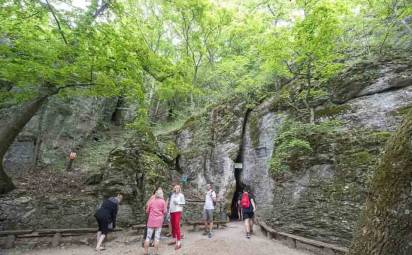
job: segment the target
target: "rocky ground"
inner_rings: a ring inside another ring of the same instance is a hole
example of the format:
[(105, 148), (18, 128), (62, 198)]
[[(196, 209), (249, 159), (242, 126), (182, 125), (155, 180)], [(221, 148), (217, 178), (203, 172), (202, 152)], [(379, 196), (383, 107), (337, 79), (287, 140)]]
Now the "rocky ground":
[[(175, 251), (173, 246), (167, 246), (168, 239), (162, 239), (161, 245), (160, 254), (167, 255), (171, 254), (192, 255), (227, 255), (231, 254), (242, 255), (270, 255), (274, 254), (289, 255), (309, 255), (310, 253), (304, 251), (291, 249), (285, 246), (279, 242), (267, 239), (259, 231), (249, 240), (245, 238), (243, 231), (243, 225), (240, 223), (231, 223), (224, 229), (215, 230), (214, 236), (210, 239), (198, 232), (194, 232), (186, 231), (186, 237), (183, 241), (183, 245), (181, 250)], [(126, 233), (122, 233), (106, 244), (106, 250), (99, 253), (95, 252), (93, 248), (93, 243), (87, 245), (75, 245), (69, 246), (65, 245), (58, 248), (49, 249), (47, 248), (39, 248), (32, 250), (18, 248), (4, 252), (4, 255), (67, 255), (110, 254), (112, 255), (143, 254), (143, 250), (140, 245), (140, 238)]]

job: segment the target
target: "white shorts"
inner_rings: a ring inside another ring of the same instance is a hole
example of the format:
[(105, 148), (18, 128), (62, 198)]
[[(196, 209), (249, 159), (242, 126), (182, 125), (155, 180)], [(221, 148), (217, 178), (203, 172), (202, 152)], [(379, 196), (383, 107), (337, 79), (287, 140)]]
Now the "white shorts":
[(146, 241), (150, 241), (154, 231), (155, 233), (155, 235), (154, 240), (156, 241), (160, 241), (160, 236), (162, 228), (161, 227), (157, 228), (149, 228), (148, 226), (147, 231)]

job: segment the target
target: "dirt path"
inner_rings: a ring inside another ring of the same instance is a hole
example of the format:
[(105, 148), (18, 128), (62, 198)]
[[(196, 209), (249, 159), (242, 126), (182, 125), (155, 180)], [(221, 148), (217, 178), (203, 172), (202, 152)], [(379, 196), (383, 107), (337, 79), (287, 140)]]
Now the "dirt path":
[[(244, 235), (241, 223), (230, 223), (227, 228), (223, 229), (215, 230), (214, 236), (210, 239), (198, 232), (186, 232), (186, 237), (183, 241), (182, 249), (178, 251), (174, 251), (174, 246), (167, 246), (168, 239), (162, 240), (161, 245), (160, 254), (165, 255), (170, 255), (174, 254), (179, 255), (253, 255), (309, 255), (310, 253), (289, 248), (276, 241), (267, 239), (258, 231), (250, 240), (246, 239)], [(135, 241), (131, 243), (127, 244), (125, 238), (131, 238), (126, 236), (121, 236), (106, 244), (106, 250), (99, 253), (94, 251), (92, 247), (84, 246), (72, 246), (61, 248), (51, 249), (33, 250), (28, 252), (10, 251), (5, 254), (10, 255), (87, 255), (91, 254), (112, 255), (143, 255), (143, 250), (140, 246), (140, 242)]]

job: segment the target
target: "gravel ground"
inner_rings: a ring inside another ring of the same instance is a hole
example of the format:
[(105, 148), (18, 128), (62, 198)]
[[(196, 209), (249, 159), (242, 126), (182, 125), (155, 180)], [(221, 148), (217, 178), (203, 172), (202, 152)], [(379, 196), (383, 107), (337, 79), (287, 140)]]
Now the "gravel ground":
[[(277, 241), (266, 239), (259, 231), (250, 239), (246, 239), (243, 230), (243, 226), (240, 222), (231, 223), (224, 229), (215, 230), (212, 238), (210, 239), (198, 232), (186, 232), (186, 237), (182, 242), (182, 248), (176, 252), (173, 246), (167, 246), (168, 239), (161, 240), (160, 254), (165, 255), (177, 254), (186, 255), (266, 255), (309, 255), (310, 253), (303, 251), (289, 248)], [(137, 255), (142, 255), (143, 251), (137, 238), (132, 236), (123, 234), (118, 236), (113, 240), (107, 243), (105, 251), (97, 252), (90, 246), (65, 246), (57, 248), (39, 249), (28, 251), (23, 251), (16, 249), (7, 251), (4, 255), (87, 255), (91, 254), (112, 255), (126, 255), (130, 254)]]

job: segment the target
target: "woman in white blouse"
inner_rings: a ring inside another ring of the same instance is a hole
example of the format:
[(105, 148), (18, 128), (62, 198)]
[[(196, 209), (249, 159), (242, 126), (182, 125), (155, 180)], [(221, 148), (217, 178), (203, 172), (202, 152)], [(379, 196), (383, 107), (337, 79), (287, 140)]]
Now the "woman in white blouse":
[(184, 196), (181, 192), (181, 188), (179, 184), (174, 186), (174, 191), (170, 199), (170, 218), (172, 229), (172, 236), (175, 240), (171, 243), (176, 245), (175, 248), (176, 250), (181, 248), (181, 244), (180, 221), (181, 215), (183, 211), (183, 205), (185, 205), (185, 200)]

